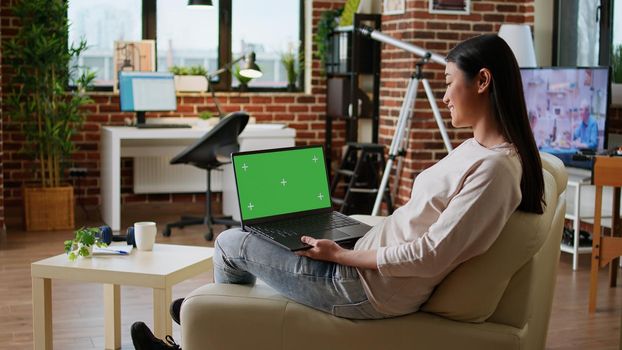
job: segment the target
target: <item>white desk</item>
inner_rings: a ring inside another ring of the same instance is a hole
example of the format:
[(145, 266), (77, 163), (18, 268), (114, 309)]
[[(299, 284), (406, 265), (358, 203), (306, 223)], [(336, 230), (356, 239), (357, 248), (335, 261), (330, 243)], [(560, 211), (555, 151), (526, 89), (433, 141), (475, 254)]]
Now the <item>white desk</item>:
[[(121, 157), (173, 157), (208, 132), (211, 128), (138, 129), (134, 127), (122, 127), (102, 127), (100, 152), (101, 166), (100, 179), (102, 218), (105, 223), (111, 227), (114, 232), (121, 230)], [(239, 136), (240, 150), (245, 151), (271, 148), (290, 147), (295, 145), (295, 129), (285, 128), (269, 124), (249, 124)], [(225, 167), (223, 183), (223, 209), (227, 215), (238, 215), (238, 204), (232, 177)]]

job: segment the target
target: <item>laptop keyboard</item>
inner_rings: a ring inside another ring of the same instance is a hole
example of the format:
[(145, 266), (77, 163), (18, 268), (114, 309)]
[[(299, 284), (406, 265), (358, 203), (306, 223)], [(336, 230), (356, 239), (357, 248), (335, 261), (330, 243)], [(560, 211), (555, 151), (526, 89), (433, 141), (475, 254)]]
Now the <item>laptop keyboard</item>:
[(307, 216), (282, 220), (277, 222), (252, 225), (253, 229), (263, 234), (270, 236), (290, 237), (299, 235), (300, 233), (321, 231), (359, 224), (359, 222), (344, 215), (338, 212), (332, 212), (323, 214)]

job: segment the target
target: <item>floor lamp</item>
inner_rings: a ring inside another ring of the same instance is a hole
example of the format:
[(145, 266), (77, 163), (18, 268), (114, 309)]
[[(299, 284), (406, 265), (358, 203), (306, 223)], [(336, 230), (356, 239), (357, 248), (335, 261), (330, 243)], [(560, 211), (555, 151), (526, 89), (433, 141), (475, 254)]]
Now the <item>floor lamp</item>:
[(377, 41), (397, 47), (422, 57), (416, 64), (416, 68), (415, 72), (410, 79), (405, 97), (401, 107), (394, 136), (392, 140), (388, 155), (388, 159), (377, 195), (371, 215), (378, 215), (382, 200), (395, 159), (398, 159), (394, 181), (392, 197), (395, 198), (399, 181), (399, 177), (403, 164), (403, 158), (407, 147), (411, 124), (412, 114), (409, 108), (414, 107), (413, 103), (415, 99), (419, 81), (423, 84), (426, 95), (443, 140), (445, 146), (448, 152), (453, 149), (429, 82), (423, 75), (423, 66), (431, 61), (438, 63), (445, 66), (446, 62), (445, 58), (437, 54), (432, 53), (414, 45), (398, 40), (370, 27), (365, 26), (357, 28), (360, 33)]
[(223, 116), (220, 106), (211, 82), (212, 79), (227, 71), (230, 71), (233, 65), (243, 60), (245, 61), (244, 66), (240, 68), (239, 74), (244, 77), (253, 79), (261, 77), (263, 74), (258, 66), (255, 61), (256, 57), (254, 52), (251, 52), (234, 60), (210, 74), (206, 75), (208, 82), (208, 88), (210, 92), (216, 107), (219, 118), (222, 118)]

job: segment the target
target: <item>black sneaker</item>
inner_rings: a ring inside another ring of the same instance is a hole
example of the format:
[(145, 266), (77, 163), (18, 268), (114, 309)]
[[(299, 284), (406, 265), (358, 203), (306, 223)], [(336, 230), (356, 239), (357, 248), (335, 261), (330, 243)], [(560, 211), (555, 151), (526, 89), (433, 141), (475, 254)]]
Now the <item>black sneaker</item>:
[(169, 335), (166, 336), (166, 342), (162, 340), (155, 337), (146, 324), (142, 322), (135, 322), (131, 327), (131, 335), (134, 346), (136, 350), (181, 350), (180, 346), (174, 342), (173, 338)]
[(184, 298), (180, 298), (173, 301), (170, 305), (169, 312), (171, 317), (173, 321), (180, 325), (180, 312), (182, 304), (184, 300)]

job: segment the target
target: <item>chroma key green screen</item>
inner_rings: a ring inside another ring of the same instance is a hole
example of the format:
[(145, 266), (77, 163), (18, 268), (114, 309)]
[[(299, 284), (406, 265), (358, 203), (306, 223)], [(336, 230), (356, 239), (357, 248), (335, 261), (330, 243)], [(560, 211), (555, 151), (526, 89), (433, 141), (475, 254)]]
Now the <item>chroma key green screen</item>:
[(234, 165), (242, 219), (248, 220), (288, 213), (331, 207), (329, 189), (322, 147), (308, 147), (298, 149), (238, 155), (234, 155)]

